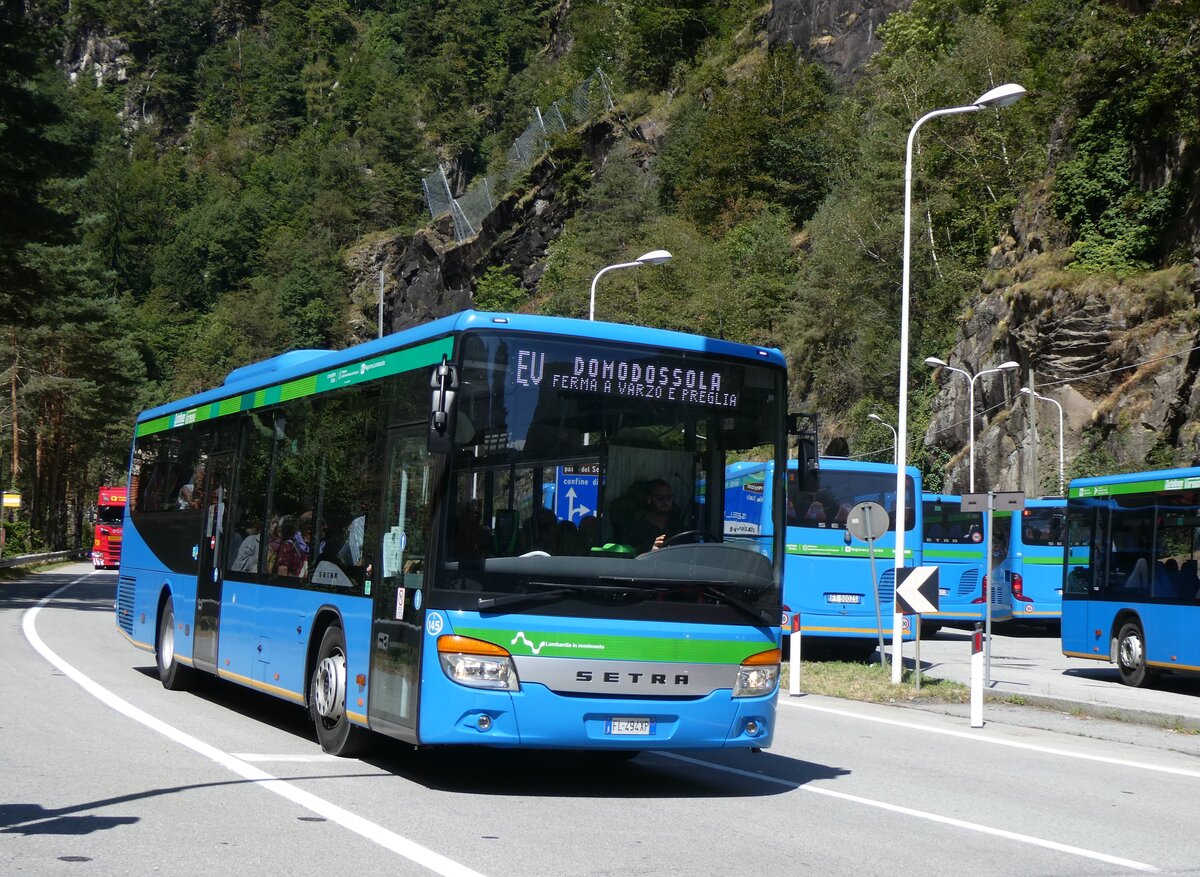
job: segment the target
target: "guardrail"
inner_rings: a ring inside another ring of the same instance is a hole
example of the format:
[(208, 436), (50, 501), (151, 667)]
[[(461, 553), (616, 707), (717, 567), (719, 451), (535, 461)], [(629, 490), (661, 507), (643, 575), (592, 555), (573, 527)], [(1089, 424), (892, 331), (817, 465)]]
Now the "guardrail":
[(0, 568), (4, 568), (67, 560), (86, 559), (85, 553), (78, 550), (63, 551), (11, 557), (0, 559)]

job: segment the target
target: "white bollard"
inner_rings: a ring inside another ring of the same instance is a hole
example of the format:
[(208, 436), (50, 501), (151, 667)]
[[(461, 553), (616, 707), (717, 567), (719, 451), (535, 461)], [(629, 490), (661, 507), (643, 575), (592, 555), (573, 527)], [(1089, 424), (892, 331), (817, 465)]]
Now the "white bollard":
[(984, 657), (983, 648), (983, 632), (977, 623), (972, 639), (970, 703), (971, 723), (971, 728), (980, 728), (984, 726), (983, 717)]
[(792, 617), (792, 627), (790, 647), (789, 682), (789, 696), (800, 696), (801, 635), (800, 630), (800, 615), (795, 613)]

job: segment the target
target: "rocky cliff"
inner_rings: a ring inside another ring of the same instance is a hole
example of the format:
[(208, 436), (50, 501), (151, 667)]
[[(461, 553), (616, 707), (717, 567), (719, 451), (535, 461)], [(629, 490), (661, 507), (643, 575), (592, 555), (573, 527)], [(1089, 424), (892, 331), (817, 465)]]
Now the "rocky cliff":
[[(393, 332), (471, 307), (475, 282), (489, 266), (505, 266), (520, 278), (521, 285), (532, 292), (540, 279), (547, 249), (579, 206), (577, 196), (564, 193), (558, 166), (547, 156), (530, 169), (525, 187), (506, 194), (473, 238), (456, 242), (448, 213), (411, 236), (375, 236), (349, 251), (346, 261), (353, 277), (354, 330), (361, 340), (375, 336), (377, 306), (380, 270), (384, 274), (385, 331)], [(579, 132), (583, 153), (593, 169), (600, 167), (616, 140), (630, 135), (615, 116), (605, 116)]]
[[(1200, 464), (1200, 384), (1200, 261), (1126, 279), (1070, 271), (1064, 239), (1056, 234), (1043, 191), (1033, 193), (992, 255), (991, 272), (966, 314), (949, 364), (976, 373), (1014, 359), (1021, 368), (980, 378), (975, 384), (975, 489), (1025, 490), (1030, 496), (1057, 493), (1059, 427), (1057, 406), (1018, 392), (1023, 385), (1061, 405), (1064, 424), (1062, 440), (1069, 481), (1072, 462), (1084, 454), (1102, 471), (1125, 465), (1167, 466)], [(969, 481), (968, 381), (961, 374), (934, 375), (941, 388), (933, 409), (938, 412), (923, 440), (926, 447), (939, 447), (950, 452), (949, 481), (964, 491)]]

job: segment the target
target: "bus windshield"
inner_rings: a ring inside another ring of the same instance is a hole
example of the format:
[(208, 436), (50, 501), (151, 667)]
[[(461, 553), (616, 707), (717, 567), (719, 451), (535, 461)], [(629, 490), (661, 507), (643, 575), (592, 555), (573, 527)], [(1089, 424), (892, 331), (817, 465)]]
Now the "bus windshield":
[[(821, 529), (844, 529), (848, 512), (859, 503), (869, 501), (882, 505), (889, 514), (889, 532), (894, 532), (896, 480), (894, 475), (888, 473), (845, 470), (822, 469), (818, 472), (816, 490), (800, 490), (797, 474), (793, 469), (788, 472), (787, 526)], [(906, 531), (913, 529), (914, 486), (911, 477), (906, 476)]]
[(983, 540), (983, 513), (978, 511), (962, 511), (958, 503), (926, 501), (924, 505), (924, 541), (933, 544), (980, 544)]
[(101, 505), (97, 506), (96, 517), (97, 522), (104, 525), (117, 526), (121, 525), (123, 521), (124, 507), (122, 506)]
[[(782, 444), (784, 391), (782, 370), (687, 353), (529, 336), (470, 334), (463, 339), (458, 397), (440, 573), (433, 587), (479, 596), (570, 591), (653, 598), (656, 602), (722, 603), (721, 594), (762, 607), (779, 606), (779, 591), (771, 560), (752, 548), (723, 541), (724, 491), (706, 491), (705, 484), (722, 485), (727, 463), (758, 450), (769, 460)], [(651, 552), (660, 536), (668, 537), (665, 550)]]
[(1045, 508), (1025, 508), (1022, 513), (1021, 537), (1023, 545), (1034, 546), (1062, 546), (1066, 533), (1066, 507), (1047, 507)]

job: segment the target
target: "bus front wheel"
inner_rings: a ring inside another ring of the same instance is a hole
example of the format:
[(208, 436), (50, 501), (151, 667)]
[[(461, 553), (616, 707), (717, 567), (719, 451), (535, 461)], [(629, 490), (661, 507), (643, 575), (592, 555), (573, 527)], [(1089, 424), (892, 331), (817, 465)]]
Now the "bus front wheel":
[(324, 751), (333, 755), (349, 757), (363, 749), (367, 732), (363, 728), (353, 725), (346, 714), (347, 677), (345, 644), (342, 629), (336, 626), (326, 628), (322, 637), (310, 685), (309, 709), (319, 741)]
[(1115, 656), (1121, 680), (1125, 684), (1136, 687), (1141, 687), (1147, 684), (1151, 676), (1146, 661), (1144, 634), (1138, 622), (1128, 621), (1121, 626), (1117, 638), (1115, 648)]
[(175, 620), (172, 597), (167, 597), (160, 614), (156, 654), (156, 662), (161, 683), (166, 689), (176, 691), (186, 689), (191, 681), (191, 668), (182, 666), (175, 655)]

